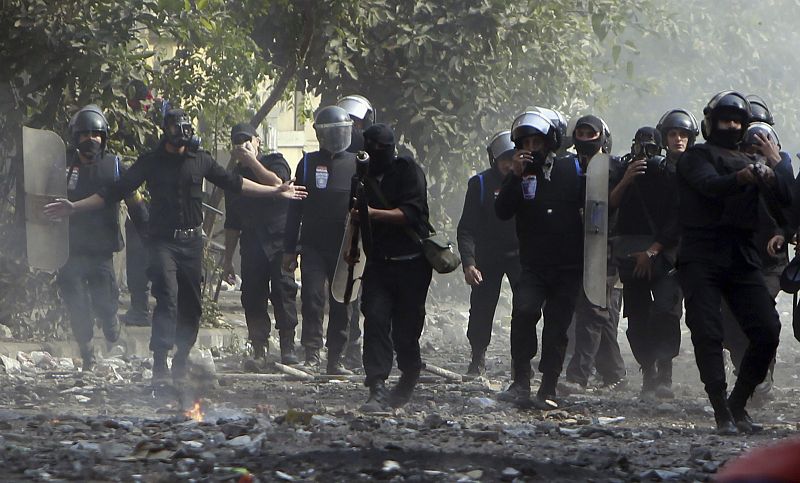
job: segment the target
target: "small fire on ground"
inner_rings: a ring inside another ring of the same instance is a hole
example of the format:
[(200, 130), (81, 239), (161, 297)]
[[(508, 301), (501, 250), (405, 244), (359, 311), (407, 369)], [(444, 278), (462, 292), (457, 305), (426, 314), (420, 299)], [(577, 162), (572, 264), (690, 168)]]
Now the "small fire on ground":
[(200, 422), (204, 421), (205, 414), (202, 410), (200, 401), (195, 401), (193, 407), (184, 413), (186, 417), (194, 420)]

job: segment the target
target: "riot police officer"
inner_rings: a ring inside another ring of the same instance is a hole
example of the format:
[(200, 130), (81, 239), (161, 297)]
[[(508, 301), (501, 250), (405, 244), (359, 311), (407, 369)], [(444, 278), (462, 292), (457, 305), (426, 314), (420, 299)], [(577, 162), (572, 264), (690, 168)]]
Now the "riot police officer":
[[(362, 311), (364, 315), (364, 337), (363, 362), (366, 376), (365, 383), (370, 393), (368, 401), (360, 408), (365, 412), (380, 411), (388, 406), (401, 407), (410, 400), (422, 369), (419, 340), (425, 322), (425, 303), (432, 276), (432, 267), (423, 255), (420, 239), (428, 236), (431, 228), (428, 218), (429, 214), (425, 176), (420, 167), (409, 157), (397, 157), (393, 130), (385, 124), (376, 124), (364, 131), (365, 149), (371, 158), (366, 183), (366, 192), (372, 243), (367, 255), (363, 280)], [(393, 352), (402, 375), (390, 394), (386, 389), (385, 381), (389, 376), (393, 361)]]
[[(279, 336), (281, 362), (285, 364), (297, 364), (298, 360), (295, 354), (295, 328), (297, 324), (297, 310), (296, 306), (297, 286), (293, 273), (282, 273), (283, 239), (289, 200), (281, 199), (260, 199), (244, 197), (226, 190), (225, 197), (225, 250), (222, 275), (229, 279), (234, 273), (232, 259), (236, 244), (240, 242), (241, 267), (242, 271), (241, 298), (255, 361), (261, 361), (265, 358), (271, 324), (267, 306), (268, 298), (272, 303)], [(233, 172), (248, 179), (256, 180), (256, 176), (248, 166), (258, 162), (268, 171), (265, 183), (272, 186), (278, 186), (290, 180), (291, 172), (287, 162), (280, 153), (260, 154), (261, 142), (256, 130), (248, 123), (239, 123), (231, 129), (231, 142), (234, 147), (233, 158), (256, 157), (235, 165)]]
[(305, 350), (305, 364), (313, 368), (320, 364), (320, 350), (322, 346), (324, 309), (326, 297), (329, 305), (329, 313), (326, 344), (328, 349), (327, 374), (353, 374), (342, 365), (342, 357), (347, 336), (351, 305), (338, 302), (330, 295), (330, 286), (326, 291), (325, 284), (333, 279), (345, 228), (345, 220), (349, 209), (351, 180), (355, 172), (355, 155), (346, 150), (351, 141), (352, 120), (345, 110), (337, 106), (328, 106), (321, 109), (315, 117), (314, 127), (320, 146), (320, 151), (305, 154), (297, 167), (295, 176), (299, 184), (307, 187), (309, 195), (307, 199), (290, 204), (285, 232), (283, 266), (284, 271), (294, 272), (297, 265), (297, 255), (301, 255), (300, 269), (302, 282), (301, 297), (302, 326), (301, 343)]
[[(780, 275), (788, 264), (787, 239), (791, 240), (794, 231), (791, 227), (789, 210), (781, 210), (781, 220), (776, 220), (768, 210), (765, 203), (760, 203), (758, 226), (753, 240), (760, 257), (762, 274), (770, 295), (775, 299), (780, 291)], [(751, 115), (751, 122), (746, 131), (740, 146), (741, 150), (760, 159), (776, 171), (782, 171), (787, 179), (794, 176), (788, 156), (780, 150), (780, 141), (773, 127), (769, 124), (755, 119), (771, 120), (771, 116), (764, 115), (762, 108), (766, 105), (758, 98), (753, 102), (752, 96), (747, 96), (753, 112), (760, 115)], [(724, 331), (724, 347), (728, 349), (735, 369), (738, 374), (748, 343), (747, 335), (741, 329), (727, 304), (723, 302), (722, 320)], [(775, 361), (773, 360), (765, 380), (757, 386), (752, 399), (753, 404), (762, 404), (771, 397), (772, 381)]]
[[(166, 111), (162, 125), (163, 136), (157, 150), (142, 155), (115, 183), (100, 188), (95, 194), (75, 202), (62, 199), (45, 206), (45, 214), (54, 218), (81, 214), (86, 211), (105, 208), (107, 203), (113, 204), (146, 182), (151, 196), (150, 219), (148, 230), (150, 265), (148, 270), (156, 303), (153, 315), (150, 345), (154, 357), (153, 383), (163, 383), (168, 376), (167, 358), (170, 350), (177, 346), (172, 363), (172, 378), (178, 386), (185, 381), (189, 353), (196, 340), (202, 311), (201, 298), (202, 259), (203, 253), (202, 213), (203, 179), (207, 179), (218, 186), (250, 196), (280, 196), (288, 198), (304, 197), (305, 189), (287, 184), (276, 187), (262, 185), (228, 172), (215, 161), (207, 151), (198, 150), (200, 140), (195, 135), (189, 116), (182, 109), (172, 108)], [(257, 170), (260, 162), (250, 168)]]
[(675, 162), (660, 156), (662, 142), (660, 132), (653, 127), (642, 127), (636, 132), (630, 154), (623, 157), (621, 167), (624, 171), (619, 182), (611, 192), (609, 202), (611, 209), (617, 209), (617, 217), (612, 255), (623, 285), (624, 314), (628, 319), (627, 335), (633, 354), (640, 366), (643, 379), (641, 395), (645, 401), (655, 398), (672, 398), (672, 359), (678, 355), (680, 346), (680, 320), (682, 313), (682, 298), (678, 281), (673, 272), (679, 234), (677, 222), (677, 187), (675, 183)]
[[(119, 203), (111, 203), (96, 213), (81, 213), (73, 218), (69, 226), (69, 257), (66, 263), (58, 272), (57, 279), (61, 294), (67, 307), (73, 334), (78, 344), (83, 363), (83, 371), (91, 371), (95, 362), (95, 353), (92, 343), (95, 319), (99, 321), (107, 341), (116, 343), (120, 334), (120, 325), (117, 317), (118, 301), (118, 292), (113, 265), (113, 253), (121, 250), (123, 245), (119, 221)], [(118, 157), (106, 151), (109, 134), (109, 125), (100, 108), (95, 105), (87, 105), (74, 115), (69, 125), (71, 148), (68, 153), (67, 183), (68, 200), (76, 201), (86, 198), (99, 189), (114, 183), (122, 173)]]
[[(715, 95), (704, 109), (704, 119), (701, 126), (706, 143), (690, 147), (677, 163), (677, 178), (679, 190), (679, 221), (683, 232), (678, 257), (679, 278), (685, 297), (686, 323), (690, 330), (700, 376), (713, 408), (718, 431), (723, 434), (734, 434), (738, 431), (751, 432), (758, 429), (744, 408), (756, 386), (764, 380), (778, 344), (780, 325), (774, 299), (768, 291), (761, 273), (761, 262), (753, 240), (754, 232), (759, 228), (759, 195), (772, 197), (782, 204), (790, 204), (790, 181), (782, 171), (775, 171), (767, 165), (757, 164), (747, 155), (736, 150), (744, 135), (751, 113), (750, 105), (743, 95), (733, 91), (724, 91)], [(743, 357), (735, 386), (728, 397), (722, 352), (723, 338), (720, 303), (726, 301), (749, 341)]]
[(492, 137), (487, 147), (490, 167), (469, 179), (462, 215), (457, 228), (457, 240), (466, 283), (471, 287), (470, 308), (467, 336), (471, 346), (471, 359), (467, 375), (479, 375), (485, 373), (485, 352), (490, 342), (495, 311), (500, 292), (503, 275), (507, 276), (513, 290), (519, 278), (520, 266), (518, 244), (513, 220), (500, 220), (495, 213), (494, 205), (504, 179), (510, 171), (515, 148), (509, 131), (502, 131)]
[[(498, 396), (499, 400), (542, 409), (552, 409), (558, 379), (562, 369), (568, 339), (567, 334), (580, 288), (583, 247), (583, 230), (581, 212), (584, 205), (580, 166), (569, 158), (556, 158), (554, 154), (561, 144), (556, 127), (540, 113), (526, 111), (514, 120), (511, 131), (511, 138), (516, 148), (511, 172), (505, 179), (495, 204), (496, 215), (503, 221), (514, 217), (520, 252), (521, 274), (514, 291), (511, 326), (512, 385)], [(531, 359), (537, 354), (538, 344), (536, 326), (543, 313), (542, 354), (539, 366), (543, 378), (535, 398), (530, 399)]]
[[(375, 123), (376, 113), (369, 100), (359, 95), (348, 95), (338, 100), (336, 105), (346, 110), (353, 122), (350, 147), (348, 146), (347, 151), (355, 154), (364, 149), (364, 131)], [(360, 295), (351, 303), (351, 315), (349, 321), (348, 337), (343, 362), (348, 369), (356, 369), (362, 366), (362, 358), (360, 316)]]
[[(601, 389), (618, 390), (626, 385), (626, 370), (617, 340), (617, 336), (621, 298), (621, 290), (616, 287), (617, 275), (614, 265), (609, 262), (607, 284), (607, 309), (593, 305), (582, 291), (578, 298), (574, 319), (575, 341), (574, 351), (566, 370), (565, 383), (560, 386), (566, 392), (580, 392), (585, 389), (595, 368), (601, 380)], [(574, 163), (578, 163), (585, 173), (591, 158), (600, 152), (609, 153), (611, 149), (611, 134), (604, 120), (594, 115), (587, 115), (577, 119), (571, 135), (577, 155), (572, 157)], [(620, 173), (618, 158), (612, 157), (610, 161), (609, 185), (611, 190), (618, 180), (616, 176)]]

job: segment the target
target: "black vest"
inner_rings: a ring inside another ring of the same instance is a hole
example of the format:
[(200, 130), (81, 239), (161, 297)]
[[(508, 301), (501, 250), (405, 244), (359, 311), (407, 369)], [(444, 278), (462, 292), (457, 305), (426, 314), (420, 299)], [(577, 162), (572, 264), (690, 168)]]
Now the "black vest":
[(349, 210), (351, 183), (355, 172), (356, 164), (355, 155), (346, 151), (337, 154), (331, 159), (328, 154), (317, 151), (305, 155), (298, 170), (302, 175), (302, 179), (297, 179), (296, 182), (307, 187), (308, 195), (303, 202), (303, 213), (301, 243), (326, 247), (329, 243), (338, 250), (344, 231), (345, 218)]
[(501, 220), (496, 214), (494, 206), (502, 185), (503, 178), (497, 169), (491, 168), (473, 176), (479, 185), (480, 212), (479, 217), (481, 226), (479, 232), (475, 234), (476, 242), (475, 250), (477, 259), (485, 262), (501, 258), (518, 251), (519, 247), (514, 220)]
[[(78, 254), (109, 255), (122, 249), (124, 245), (121, 233), (119, 219), (119, 203), (107, 203), (102, 209), (92, 211), (77, 213), (70, 217), (69, 225), (70, 239), (70, 254)], [(114, 183), (120, 176), (120, 164), (116, 155), (108, 154), (92, 164), (86, 165), (82, 164), (77, 154), (68, 156), (67, 180), (68, 184), (68, 200), (77, 201), (88, 197), (97, 192), (100, 188)]]

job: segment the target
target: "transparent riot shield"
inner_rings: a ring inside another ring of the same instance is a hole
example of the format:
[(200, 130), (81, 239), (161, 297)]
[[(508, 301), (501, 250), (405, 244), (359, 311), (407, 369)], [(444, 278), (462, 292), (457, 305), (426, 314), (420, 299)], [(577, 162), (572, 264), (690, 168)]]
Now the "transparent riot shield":
[(69, 254), (69, 227), (67, 218), (57, 221), (52, 221), (43, 216), (43, 207), (57, 198), (67, 198), (66, 152), (64, 143), (58, 135), (51, 131), (23, 127), (23, 157), (27, 250), (27, 259), (30, 267), (53, 272), (65, 264)]
[(605, 308), (607, 304), (607, 293), (606, 289), (607, 277), (608, 235), (608, 191), (610, 158), (608, 154), (598, 153), (589, 162), (586, 175), (586, 195), (584, 215), (584, 260), (583, 287), (587, 298), (592, 304)]
[[(347, 304), (353, 301), (358, 295), (366, 261), (366, 257), (364, 251), (361, 237), (351, 220), (351, 216), (348, 212), (346, 219), (346, 229), (342, 242), (333, 279), (331, 283), (331, 292), (335, 300), (338, 302)], [(346, 256), (352, 247), (353, 236), (358, 236), (358, 251), (359, 253), (358, 262), (351, 267), (345, 260)]]

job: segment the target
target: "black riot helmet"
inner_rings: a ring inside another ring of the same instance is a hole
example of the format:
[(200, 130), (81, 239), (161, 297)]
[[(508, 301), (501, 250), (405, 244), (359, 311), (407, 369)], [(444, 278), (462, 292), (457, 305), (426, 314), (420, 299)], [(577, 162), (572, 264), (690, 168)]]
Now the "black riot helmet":
[(363, 129), (366, 129), (376, 122), (376, 117), (375, 112), (369, 100), (362, 96), (358, 95), (348, 95), (338, 100), (336, 104), (337, 106), (343, 108), (350, 115), (353, 120), (357, 119), (363, 121)]
[(511, 131), (506, 130), (497, 133), (491, 138), (487, 146), (487, 150), (489, 158), (490, 167), (494, 168), (497, 160), (505, 156), (513, 155), (515, 149), (515, 145), (511, 140)]
[(751, 111), (750, 122), (760, 122), (768, 124), (772, 126), (775, 124), (773, 116), (766, 103), (760, 96), (750, 94), (745, 97), (750, 104)]
[(547, 117), (540, 113), (528, 111), (517, 116), (513, 122), (509, 137), (517, 149), (522, 149), (522, 140), (527, 137), (534, 135), (542, 135), (545, 139), (546, 150), (549, 152), (554, 152), (560, 148), (560, 137), (558, 134), (557, 129)]
[(101, 149), (105, 150), (106, 145), (109, 135), (109, 127), (108, 122), (102, 111), (97, 105), (89, 104), (77, 112), (71, 119), (69, 125), (70, 139), (74, 147), (78, 147), (80, 134), (88, 132), (100, 132), (102, 139), (102, 145)]
[[(711, 143), (725, 148), (734, 149), (741, 140), (751, 115), (750, 105), (745, 96), (735, 91), (730, 90), (720, 92), (714, 96), (703, 110), (704, 118), (700, 125), (704, 138)], [(718, 123), (719, 119), (736, 119), (741, 123), (742, 128), (734, 131), (718, 129)]]
[(760, 145), (760, 141), (756, 136), (759, 134), (770, 139), (780, 148), (781, 144), (777, 134), (772, 126), (764, 122), (751, 122), (748, 126), (743, 137), (741, 144), (743, 148), (754, 145)]
[(547, 108), (536, 106), (525, 110), (529, 112), (537, 112), (541, 114), (549, 120), (555, 126), (560, 149), (565, 150), (571, 146), (571, 141), (567, 144), (567, 121), (561, 112)]
[(327, 106), (319, 110), (315, 118), (313, 126), (321, 149), (333, 154), (344, 151), (350, 146), (353, 122), (346, 110), (337, 106)]
[(666, 148), (667, 137), (670, 129), (680, 129), (688, 132), (688, 146), (692, 146), (695, 143), (697, 135), (700, 133), (699, 126), (696, 119), (692, 113), (687, 110), (681, 109), (672, 109), (663, 115), (656, 126), (656, 128), (659, 132), (662, 140), (662, 146)]
[(175, 147), (185, 147), (191, 152), (196, 152), (200, 146), (200, 138), (195, 135), (195, 131), (190, 118), (184, 110), (179, 108), (169, 108), (164, 115), (162, 123), (162, 128), (166, 140)]

